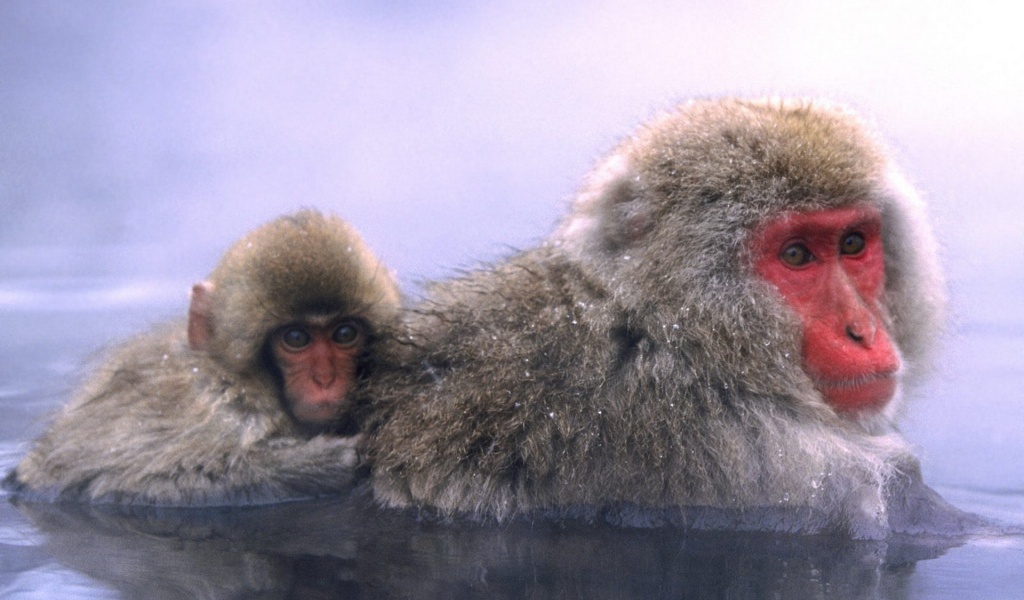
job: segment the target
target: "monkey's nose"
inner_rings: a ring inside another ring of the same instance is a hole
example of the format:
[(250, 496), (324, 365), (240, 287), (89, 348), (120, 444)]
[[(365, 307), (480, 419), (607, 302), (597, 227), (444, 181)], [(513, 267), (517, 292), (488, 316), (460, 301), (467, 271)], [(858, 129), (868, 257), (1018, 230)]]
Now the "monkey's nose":
[(861, 321), (855, 321), (846, 325), (846, 333), (849, 338), (855, 342), (869, 348), (872, 346), (877, 328), (872, 320), (869, 320), (866, 325)]
[(310, 369), (310, 377), (313, 382), (322, 388), (330, 387), (333, 384), (337, 374), (335, 368), (329, 363), (317, 364)]

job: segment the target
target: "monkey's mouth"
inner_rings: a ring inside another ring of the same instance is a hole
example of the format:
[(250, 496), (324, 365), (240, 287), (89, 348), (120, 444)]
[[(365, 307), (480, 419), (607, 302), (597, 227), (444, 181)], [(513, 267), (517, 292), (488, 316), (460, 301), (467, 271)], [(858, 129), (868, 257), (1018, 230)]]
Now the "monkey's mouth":
[(898, 385), (897, 371), (887, 371), (886, 372), (872, 373), (855, 377), (838, 379), (830, 378), (815, 378), (815, 385), (827, 401), (839, 411), (870, 411), (882, 409), (894, 396)]

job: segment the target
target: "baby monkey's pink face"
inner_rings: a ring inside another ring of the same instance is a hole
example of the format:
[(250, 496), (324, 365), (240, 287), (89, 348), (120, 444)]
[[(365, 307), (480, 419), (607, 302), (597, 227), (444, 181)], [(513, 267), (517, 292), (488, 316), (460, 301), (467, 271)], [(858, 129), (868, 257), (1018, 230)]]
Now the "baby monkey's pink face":
[(886, 328), (881, 301), (885, 281), (881, 217), (877, 209), (866, 204), (818, 211), (788, 213), (764, 224), (755, 231), (752, 241), (753, 268), (757, 275), (774, 285), (791, 308), (798, 314), (803, 325), (803, 366), (826, 401), (840, 412), (874, 412), (883, 408), (895, 395), (900, 364), (899, 354)]
[(296, 323), (280, 329), (271, 336), (271, 346), (276, 364), (282, 375), (285, 399), (290, 411), (297, 421), (309, 425), (325, 425), (348, 410), (348, 395), (355, 385), (357, 360), (365, 345), (363, 326), (358, 321), (342, 319), (323, 323), (313, 321)]

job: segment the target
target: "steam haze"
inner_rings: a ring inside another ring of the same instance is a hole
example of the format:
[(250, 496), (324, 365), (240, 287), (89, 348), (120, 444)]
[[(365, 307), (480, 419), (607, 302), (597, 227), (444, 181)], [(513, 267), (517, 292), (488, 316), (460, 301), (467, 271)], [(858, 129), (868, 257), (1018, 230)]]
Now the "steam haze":
[[(941, 484), (992, 482), (1024, 488), (1024, 472), (1010, 463), (994, 465), (983, 457), (1008, 453), (1024, 413), (1021, 391), (985, 384), (992, 373), (1021, 373), (1024, 281), (1024, 115), (1024, 46), (1018, 10), (1001, 3), (765, 2), (264, 2), (5, 0), (0, 7), (0, 310), (9, 314), (140, 306), (151, 319), (184, 312), (186, 286), (207, 274), (222, 251), (242, 233), (281, 213), (311, 205), (350, 219), (414, 294), (421, 279), (437, 278), (535, 243), (549, 232), (590, 165), (637, 124), (681, 98), (727, 94), (823, 96), (851, 105), (873, 119), (896, 150), (899, 161), (930, 203), (950, 275), (955, 322), (935, 383), (911, 404), (908, 431), (924, 448), (926, 470)], [(958, 344), (956, 333), (973, 327), (1017, 335), (976, 346)], [(145, 323), (130, 321), (110, 330), (111, 337), (139, 330)], [(64, 332), (40, 330), (41, 343), (57, 343)]]

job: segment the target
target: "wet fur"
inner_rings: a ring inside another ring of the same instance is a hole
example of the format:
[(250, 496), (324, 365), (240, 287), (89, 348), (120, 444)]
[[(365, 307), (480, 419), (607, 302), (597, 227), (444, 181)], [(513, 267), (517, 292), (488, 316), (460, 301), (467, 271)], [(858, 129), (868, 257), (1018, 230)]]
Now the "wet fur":
[(944, 314), (943, 282), (921, 201), (897, 174), (881, 145), (857, 117), (837, 107), (792, 100), (688, 102), (643, 126), (597, 166), (562, 223), (541, 247), (523, 251), (500, 263), (433, 285), (409, 322), (409, 336), (382, 353), (392, 364), (371, 382), (372, 396), (381, 400), (366, 444), (376, 496), (385, 506), (426, 508), (444, 514), (503, 520), (520, 515), (644, 510), (693, 521), (695, 510), (726, 511), (733, 519), (783, 510), (796, 531), (840, 530), (864, 538), (918, 526), (910, 513), (889, 514), (890, 506), (905, 505), (903, 491), (922, 486), (914, 453), (892, 424), (897, 407), (861, 421), (840, 416), (825, 404), (801, 368), (798, 320), (769, 285), (752, 278), (746, 244), (753, 228), (783, 211), (834, 208), (867, 201), (883, 212), (887, 278), (884, 300), (888, 325), (904, 356), (908, 384), (924, 371)]
[[(304, 210), (269, 223), (238, 241), (210, 276), (214, 291), (213, 332), (208, 353), (189, 348), (185, 322), (166, 324), (117, 346), (105, 357), (7, 479), (7, 485), (30, 497), (47, 500), (80, 500), (99, 503), (198, 505), (262, 503), (340, 491), (349, 488), (357, 471), (356, 437), (348, 429), (361, 407), (353, 404), (349, 421), (334, 424), (334, 431), (314, 432), (301, 429), (282, 405), (280, 382), (265, 354), (267, 333), (311, 311), (321, 314), (356, 314), (382, 332), (398, 317), (399, 297), (390, 275), (363, 245), (356, 233), (343, 221)], [(373, 367), (370, 352), (359, 363), (360, 378), (367, 378)]]

